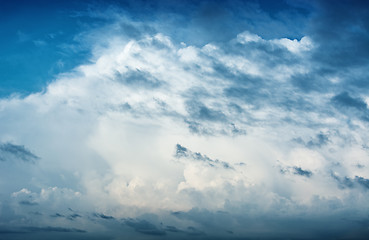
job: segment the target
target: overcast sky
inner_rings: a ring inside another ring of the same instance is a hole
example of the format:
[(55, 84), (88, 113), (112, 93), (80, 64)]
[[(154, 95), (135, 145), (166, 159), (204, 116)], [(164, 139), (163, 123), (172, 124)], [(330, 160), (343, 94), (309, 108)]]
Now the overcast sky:
[(0, 239), (366, 239), (369, 233), (369, 3), (365, 1), (307, 1), (302, 0), (198, 1), (183, 0), (141, 1), (4, 1), (0, 4)]

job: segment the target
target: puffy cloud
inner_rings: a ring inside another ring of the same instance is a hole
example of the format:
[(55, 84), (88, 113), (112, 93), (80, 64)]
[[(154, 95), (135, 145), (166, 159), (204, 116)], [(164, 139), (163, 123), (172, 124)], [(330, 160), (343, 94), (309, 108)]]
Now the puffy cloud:
[[(266, 39), (262, 35), (246, 31), (233, 35), (233, 39), (197, 45), (185, 43), (162, 33), (141, 34), (148, 27), (116, 16), (107, 28), (92, 31), (90, 36), (103, 31), (107, 36), (99, 39), (91, 62), (59, 76), (43, 91), (23, 97), (14, 96), (0, 101), (0, 155), (2, 195), (0, 199), (1, 225), (6, 231), (45, 232), (67, 232), (92, 236), (97, 233), (111, 237), (139, 235), (143, 238), (155, 235), (170, 238), (195, 236), (246, 237), (283, 237), (300, 238), (298, 230), (309, 233), (311, 238), (322, 238), (321, 231), (333, 238), (346, 231), (359, 238), (368, 231), (360, 228), (355, 219), (366, 221), (368, 189), (367, 120), (366, 94), (353, 95), (324, 75), (319, 77), (314, 55), (321, 46), (318, 37), (303, 36), (297, 39), (278, 38)], [(204, 12), (199, 18), (207, 25), (205, 20), (214, 15)], [(132, 32), (126, 35), (111, 30), (115, 28)], [(340, 81), (347, 82), (349, 77), (338, 73)], [(296, 231), (288, 227), (297, 220)], [(347, 217), (348, 226), (338, 219)], [(307, 228), (302, 228), (305, 221)]]

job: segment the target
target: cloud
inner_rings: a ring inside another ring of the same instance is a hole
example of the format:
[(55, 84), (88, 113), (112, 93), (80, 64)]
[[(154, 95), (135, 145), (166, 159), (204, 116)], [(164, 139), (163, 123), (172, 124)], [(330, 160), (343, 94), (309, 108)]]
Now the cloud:
[(136, 68), (135, 72), (134, 70), (130, 70), (122, 75), (118, 72), (114, 78), (119, 81), (126, 85), (131, 85), (137, 88), (144, 87), (152, 89), (150, 88), (155, 88), (160, 86), (160, 81), (153, 77), (149, 75), (151, 74), (146, 72), (142, 72)]
[(29, 206), (33, 206), (38, 205), (38, 203), (29, 201), (27, 200), (23, 200), (19, 202), (19, 204)]
[(61, 214), (57, 213), (54, 214), (49, 216), (52, 217), (59, 218), (60, 217), (64, 218), (65, 216)]
[(332, 98), (332, 103), (345, 114), (349, 116), (350, 117), (356, 117), (357, 114), (361, 119), (365, 121), (369, 121), (368, 114), (369, 114), (366, 102), (365, 102), (360, 98), (354, 98), (349, 95), (348, 92), (342, 92)]
[(158, 228), (153, 224), (145, 220), (135, 220), (131, 219), (133, 220), (126, 220), (125, 223), (126, 225), (131, 227), (135, 229), (138, 232), (144, 234), (158, 236), (166, 235), (166, 233), (165, 231)]
[(367, 110), (367, 105), (362, 99), (358, 98), (354, 98), (349, 95), (348, 92), (343, 92), (337, 95), (332, 98), (332, 102), (339, 107), (348, 108), (354, 108), (358, 110), (363, 111)]
[(39, 159), (39, 157), (35, 155), (22, 145), (17, 145), (7, 142), (9, 143), (1, 143), (0, 146), (0, 161), (5, 161), (13, 158), (22, 160), (26, 162), (34, 162), (34, 161)]
[(85, 233), (86, 231), (79, 229), (71, 228), (53, 227), (50, 226), (46, 227), (27, 227), (21, 228), (29, 232), (70, 232)]
[(113, 216), (109, 216), (102, 214), (95, 213), (94, 216), (99, 218), (109, 220), (114, 219), (114, 217)]
[(344, 177), (340, 177), (333, 173), (332, 172), (332, 177), (338, 182), (340, 187), (343, 188), (354, 188), (358, 186), (360, 186), (364, 188), (369, 188), (369, 179), (364, 178), (359, 176), (355, 176), (355, 178)]
[(311, 178), (312, 172), (310, 171), (301, 169), (300, 167), (294, 167), (295, 172), (294, 173), (294, 174), (304, 176), (309, 178), (310, 176)]
[[(156, 17), (171, 11), (167, 4), (160, 11), (144, 17), (153, 21), (141, 22), (126, 15), (127, 10), (111, 7), (109, 16), (92, 10), (87, 14), (106, 20), (106, 26), (87, 31), (76, 37), (84, 38), (93, 50), (91, 59), (70, 72), (58, 75), (43, 91), (22, 97), (14, 95), (0, 100), (0, 148), (1, 224), (5, 231), (62, 233), (67, 232), (105, 238), (157, 236), (170, 239), (198, 237), (203, 238), (301, 238), (302, 234), (308, 238), (336, 238), (350, 233), (359, 238), (368, 232), (355, 221), (367, 219), (368, 179), (368, 150), (364, 147), (369, 139), (367, 132), (367, 110), (368, 94), (365, 89), (358, 90), (352, 79), (368, 77), (361, 64), (323, 60), (317, 57), (336, 56), (326, 40), (336, 43), (315, 25), (308, 30), (290, 31), (281, 24), (295, 14), (300, 16), (290, 28), (295, 29), (310, 16), (308, 7), (288, 4), (286, 12), (278, 6), (274, 9), (259, 2), (215, 3), (205, 2), (190, 4), (194, 11), (175, 7), (167, 23)], [(311, 19), (322, 19), (325, 26), (330, 17), (323, 15), (332, 11), (323, 7)], [(231, 27), (221, 34), (218, 33), (234, 20), (244, 19), (244, 25)], [(153, 6), (138, 2), (148, 7), (131, 13), (144, 16)], [(184, 24), (173, 35), (171, 21)], [(343, 64), (347, 66), (347, 74), (336, 69)], [(333, 36), (343, 26), (332, 26)], [(339, 53), (350, 58), (351, 54), (337, 48)], [(193, 16), (187, 25), (184, 16)], [(264, 31), (275, 25), (270, 33)]]
[(78, 218), (81, 218), (82, 216), (76, 213), (72, 214), (71, 213), (68, 217), (67, 215), (67, 219), (72, 220), (74, 220)]
[(219, 159), (214, 160), (208, 157), (207, 156), (197, 152), (193, 152), (184, 147), (179, 144), (176, 145), (176, 150), (175, 157), (179, 159), (181, 158), (185, 158), (192, 159), (197, 161), (201, 161), (207, 163), (208, 166), (213, 167), (220, 166), (226, 169), (234, 169), (229, 163), (218, 160)]

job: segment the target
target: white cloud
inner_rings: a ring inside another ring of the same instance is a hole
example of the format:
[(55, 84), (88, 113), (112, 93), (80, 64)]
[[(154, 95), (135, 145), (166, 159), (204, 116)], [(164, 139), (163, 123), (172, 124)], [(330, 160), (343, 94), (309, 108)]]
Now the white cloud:
[[(366, 171), (368, 164), (367, 151), (359, 146), (368, 139), (366, 133), (360, 132), (360, 125), (353, 135), (344, 120), (337, 119), (334, 114), (326, 116), (325, 111), (333, 111), (329, 104), (329, 96), (301, 92), (303, 99), (312, 106), (299, 111), (295, 106), (286, 107), (288, 100), (293, 105), (299, 105), (297, 90), (289, 81), (292, 75), (311, 70), (304, 57), (314, 45), (308, 37), (303, 37), (300, 41), (285, 39), (264, 40), (260, 36), (247, 32), (238, 35), (236, 40), (244, 45), (240, 46), (233, 41), (224, 45), (208, 44), (201, 48), (181, 45), (171, 41), (169, 37), (159, 34), (128, 41), (115, 36), (93, 63), (78, 67), (71, 73), (61, 75), (49, 84), (45, 92), (35, 93), (23, 98), (16, 97), (0, 100), (0, 140), (4, 142), (11, 141), (23, 144), (42, 158), (36, 164), (37, 174), (23, 175), (21, 183), (8, 186), (8, 194), (16, 198), (22, 195), (32, 195), (36, 203), (56, 212), (76, 207), (88, 212), (98, 211), (111, 213), (115, 217), (136, 217), (146, 212), (177, 211), (187, 211), (197, 207), (212, 210), (224, 210), (226, 205), (235, 206), (245, 212), (252, 211), (243, 206), (254, 205), (253, 214), (263, 214), (267, 211), (278, 212), (280, 208), (286, 208), (289, 214), (300, 214), (299, 205), (315, 206), (314, 199), (338, 199), (343, 202), (342, 209), (350, 201), (353, 208), (361, 209), (362, 205), (361, 199), (349, 199), (331, 176), (331, 171), (339, 171), (352, 178), (356, 176), (369, 177)], [(179, 143), (195, 152), (232, 164), (234, 169), (207, 166), (199, 161), (191, 160), (175, 160), (175, 146)], [(325, 128), (332, 128), (350, 137), (359, 138), (349, 146), (340, 147), (348, 138), (338, 135), (329, 135), (330, 142), (321, 146), (307, 143)], [(283, 175), (280, 168), (293, 169), (294, 166), (313, 173), (311, 178), (289, 172)], [(276, 48), (286, 48), (285, 57), (281, 57), (272, 51)], [(130, 83), (127, 75), (132, 72), (136, 74)], [(12, 172), (21, 167), (7, 164)], [(251, 44), (262, 44), (265, 48), (252, 48)], [(331, 209), (323, 209), (323, 214), (328, 214)], [(294, 59), (294, 64), (289, 63), (290, 58)], [(30, 191), (31, 187), (40, 191)], [(226, 94), (233, 87), (233, 92)], [(86, 204), (77, 203), (83, 200)]]
[(305, 36), (306, 37), (301, 38), (301, 40), (294, 39), (292, 40), (285, 38), (274, 40), (271, 42), (278, 44), (287, 48), (290, 52), (298, 54), (299, 53), (312, 50), (314, 46), (314, 45), (311, 39), (310, 38)]

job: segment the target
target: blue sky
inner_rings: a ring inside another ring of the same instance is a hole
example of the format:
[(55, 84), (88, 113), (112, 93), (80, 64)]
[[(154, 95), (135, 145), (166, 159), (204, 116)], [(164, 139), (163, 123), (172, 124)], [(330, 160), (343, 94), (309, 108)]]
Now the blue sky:
[(369, 7), (367, 1), (321, 1), (285, 0), (275, 1), (244, 1), (21, 1), (1, 1), (0, 81), (0, 239), (67, 239), (365, 239), (369, 232), (369, 149), (368, 145), (369, 99), (368, 83), (369, 35)]

